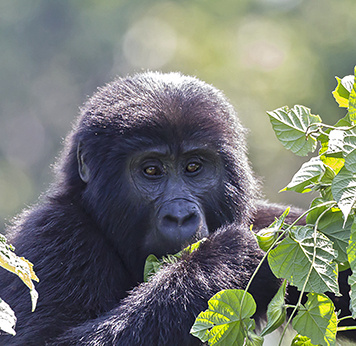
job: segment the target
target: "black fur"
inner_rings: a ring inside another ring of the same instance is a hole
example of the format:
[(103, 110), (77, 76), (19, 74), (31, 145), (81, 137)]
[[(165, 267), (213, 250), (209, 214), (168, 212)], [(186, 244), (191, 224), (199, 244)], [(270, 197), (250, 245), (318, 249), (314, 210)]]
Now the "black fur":
[[(262, 255), (247, 228), (256, 212), (258, 192), (257, 183), (247, 161), (244, 132), (232, 107), (218, 90), (196, 79), (176, 74), (145, 73), (116, 81), (99, 90), (83, 107), (77, 123), (66, 141), (64, 150), (56, 168), (54, 184), (40, 202), (19, 216), (9, 231), (9, 241), (15, 245), (17, 254), (31, 261), (40, 280), (36, 287), (39, 293), (38, 307), (32, 314), (28, 290), (13, 274), (1, 272), (0, 296), (12, 306), (18, 319), (16, 337), (0, 336), (0, 345), (115, 345), (126, 346), (200, 345), (199, 340), (188, 334), (198, 312), (206, 309), (208, 298), (224, 288), (244, 288)], [(194, 185), (193, 194), (185, 185), (170, 192), (160, 187), (147, 192), (130, 170), (132, 157), (148, 148), (164, 145), (172, 155), (179, 156), (185, 146), (207, 148), (217, 157), (212, 160), (216, 175), (209, 181)], [(183, 200), (187, 197), (199, 206), (204, 225), (210, 234), (207, 241), (195, 252), (173, 265), (169, 265), (147, 283), (142, 283), (143, 263), (149, 253), (163, 254), (176, 247), (159, 234), (154, 215), (161, 205), (177, 198)], [(268, 267), (264, 266), (254, 281), (251, 290), (258, 304), (257, 319), (263, 315), (266, 305), (278, 288), (280, 282), (274, 278)], [(259, 204), (255, 225), (258, 229), (273, 221), (274, 216), (283, 213), (282, 207)], [(151, 198), (151, 193), (158, 193), (157, 198)]]

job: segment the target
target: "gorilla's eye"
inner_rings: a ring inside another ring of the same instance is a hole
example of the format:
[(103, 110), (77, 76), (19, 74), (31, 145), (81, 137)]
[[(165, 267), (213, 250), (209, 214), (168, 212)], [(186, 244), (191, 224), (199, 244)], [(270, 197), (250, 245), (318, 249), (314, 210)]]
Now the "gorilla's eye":
[(198, 172), (201, 168), (201, 164), (193, 162), (194, 163), (189, 163), (186, 167), (186, 171), (189, 173), (194, 173)]
[(145, 168), (143, 169), (145, 170), (143, 170), (146, 175), (151, 176), (158, 176), (162, 175), (162, 171), (159, 167), (155, 166), (149, 166)]

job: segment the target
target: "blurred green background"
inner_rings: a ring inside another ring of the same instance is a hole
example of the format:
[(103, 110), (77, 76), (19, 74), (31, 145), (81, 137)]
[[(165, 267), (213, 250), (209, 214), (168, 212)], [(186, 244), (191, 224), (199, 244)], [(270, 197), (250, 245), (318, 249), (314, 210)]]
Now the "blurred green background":
[(244, 125), (250, 129), (249, 139), (250, 159), (257, 174), (264, 177), (264, 194), (269, 200), (307, 206), (311, 197), (298, 195), (292, 192), (278, 193), (289, 181), (305, 159), (298, 158), (284, 149), (275, 137), (265, 112), (286, 105), (302, 104), (311, 108), (314, 114), (320, 114), (325, 122), (333, 123), (346, 112), (338, 108), (331, 95), (336, 84), (334, 76), (342, 77), (352, 73), (356, 60), (356, 0), (178, 0), (174, 1), (146, 0), (0, 0), (0, 232), (6, 222), (24, 207), (36, 201), (40, 193), (46, 190), (52, 178), (50, 166), (61, 149), (63, 139), (68, 132), (81, 104), (100, 86), (116, 77), (143, 70), (181, 71), (185, 74), (194, 75), (223, 90), (237, 110)]

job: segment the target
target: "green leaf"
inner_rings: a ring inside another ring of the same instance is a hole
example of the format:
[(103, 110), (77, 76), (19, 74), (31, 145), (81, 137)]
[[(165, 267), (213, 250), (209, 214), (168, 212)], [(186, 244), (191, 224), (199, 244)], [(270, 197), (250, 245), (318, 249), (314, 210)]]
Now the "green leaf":
[(321, 156), (320, 157), (320, 158), (325, 165), (332, 169), (333, 169), (334, 173), (336, 174), (344, 167), (345, 159), (341, 157), (334, 157), (331, 155), (325, 154)]
[(0, 330), (12, 335), (15, 335), (16, 333), (14, 329), (16, 322), (16, 318), (14, 313), (10, 306), (4, 301), (0, 298)]
[(263, 341), (264, 341), (263, 337), (261, 337), (257, 335), (254, 333), (255, 327), (255, 321), (252, 319), (248, 319), (250, 320), (245, 320), (247, 321), (246, 325), (247, 333), (247, 338), (246, 336), (245, 342), (246, 346), (263, 346)]
[(267, 228), (262, 229), (255, 234), (255, 236), (259, 246), (262, 250), (267, 252), (269, 249), (273, 244), (278, 237), (280, 231), (283, 225), (285, 219), (288, 214), (289, 214), (290, 208), (287, 208), (277, 221), (275, 221)]
[(275, 241), (278, 237), (279, 230), (275, 227), (271, 228), (265, 228), (258, 231), (255, 235), (258, 245), (263, 251), (267, 252), (272, 245), (273, 245)]
[(353, 222), (353, 217), (349, 217), (347, 221), (344, 226), (344, 221), (342, 212), (334, 207), (333, 209), (325, 213), (318, 223), (318, 230), (328, 237), (333, 243), (333, 247), (337, 252), (338, 256), (336, 260), (337, 263), (344, 263), (348, 261), (346, 249), (348, 245), (351, 230), (351, 226)]
[(151, 277), (157, 273), (160, 269), (163, 263), (159, 260), (158, 260), (156, 256), (152, 254), (150, 254), (147, 258), (145, 263), (144, 270), (144, 280), (146, 283), (149, 279)]
[(324, 163), (317, 157), (313, 157), (310, 161), (306, 162), (302, 165), (300, 169), (293, 177), (290, 183), (283, 189), (279, 192), (290, 190), (295, 191), (301, 193), (305, 193), (311, 191), (311, 186), (319, 181), (325, 172)]
[(324, 294), (308, 293), (308, 299), (304, 307), (306, 309), (300, 309), (297, 315), (293, 320), (292, 324), (294, 329), (300, 334), (307, 335), (313, 344), (319, 344), (323, 346), (335, 345), (337, 328), (337, 318), (333, 302)]
[(345, 161), (345, 166), (350, 172), (355, 173), (356, 173), (356, 130), (352, 128), (352, 130), (345, 131), (344, 141), (343, 146)]
[(356, 67), (355, 65), (354, 74), (354, 81), (352, 89), (350, 93), (349, 99), (348, 112), (350, 118), (352, 122), (356, 121), (356, 85), (355, 81), (356, 71)]
[[(305, 289), (307, 291), (313, 291), (319, 293), (330, 291), (338, 295), (339, 291), (337, 279), (337, 267), (334, 261), (337, 256), (337, 252), (333, 249), (332, 242), (320, 232), (316, 232), (314, 245), (314, 230), (311, 225), (297, 226), (290, 231), (290, 235), (283, 240), (278, 246), (269, 253), (268, 260), (271, 269), (276, 277), (287, 279), (291, 285), (297, 286), (301, 291), (311, 268), (311, 273)], [(314, 246), (316, 252), (315, 260), (313, 263)]]
[(349, 215), (354, 204), (356, 200), (356, 174), (351, 172), (344, 167), (340, 171), (335, 177), (332, 184), (331, 191), (332, 189), (332, 194), (340, 209), (344, 215), (344, 220), (347, 220), (348, 215)]
[(30, 290), (30, 293), (32, 305), (32, 311), (34, 311), (36, 307), (38, 297), (38, 293), (36, 292), (35, 287), (33, 281), (39, 281), (33, 269), (33, 264), (24, 258), (23, 257), (19, 257), (13, 252), (14, 248), (10, 245), (6, 243), (6, 238), (1, 235), (0, 240), (0, 266), (13, 273), (17, 275), (24, 283)]
[(283, 107), (267, 113), (269, 115), (271, 123), (277, 137), (287, 149), (300, 156), (305, 156), (310, 152), (314, 152), (316, 148), (316, 139), (311, 135), (306, 138), (306, 131), (311, 124), (321, 123), (321, 118), (317, 115), (312, 115), (309, 109), (303, 106), (296, 105), (292, 109), (288, 109), (288, 107)]
[[(242, 290), (224, 290), (213, 296), (208, 302), (208, 310), (200, 313), (197, 317), (194, 324), (191, 329), (190, 333), (204, 342), (208, 341), (210, 345), (219, 345), (223, 346), (238, 345), (242, 345), (247, 336), (246, 331), (250, 331), (254, 326), (254, 321), (249, 318), (256, 312), (256, 304), (251, 294)], [(242, 305), (241, 304), (244, 293), (245, 295)], [(259, 343), (250, 345), (261, 345)]]
[(151, 254), (147, 257), (144, 268), (144, 281), (146, 282), (161, 269), (164, 264), (171, 264), (177, 262), (178, 259), (182, 257), (183, 253), (190, 254), (198, 249), (202, 243), (207, 239), (204, 238), (188, 246), (179, 252), (173, 255), (164, 256), (159, 260), (155, 255)]
[[(328, 136), (324, 134), (320, 134), (318, 137), (318, 141), (320, 141), (321, 147), (319, 151), (320, 158), (324, 164), (332, 169), (337, 174), (343, 166), (345, 161), (344, 158), (339, 155), (335, 155), (335, 153), (331, 153), (329, 149), (329, 136)], [(326, 133), (330, 133), (330, 129), (329, 128), (326, 132)], [(339, 157), (335, 157), (335, 156), (339, 156)]]
[(354, 82), (354, 76), (350, 75), (340, 79), (339, 77), (335, 77), (338, 83), (335, 89), (332, 93), (336, 101), (339, 105), (339, 107), (342, 107), (347, 108), (349, 104), (349, 98)]
[(344, 131), (338, 129), (330, 131), (329, 136), (329, 141), (327, 153), (336, 153), (341, 152), (343, 151), (343, 147), (344, 135), (345, 135)]
[(349, 116), (349, 114), (346, 114), (343, 118), (339, 119), (335, 125), (333, 126), (336, 127), (349, 127), (353, 125), (351, 120)]
[(312, 344), (310, 338), (303, 336), (299, 334), (297, 334), (292, 341), (292, 342), (291, 346), (318, 346), (316, 345)]
[(286, 316), (285, 298), (287, 281), (285, 279), (283, 283), (277, 293), (268, 305), (267, 312), (267, 324), (263, 330), (262, 329), (261, 336), (263, 337), (266, 335), (271, 333), (279, 327), (285, 322)]
[(325, 186), (326, 185), (332, 186), (331, 185), (333, 180), (336, 174), (335, 174), (334, 170), (330, 167), (324, 164), (325, 172), (321, 178), (320, 181), (321, 184)]
[(349, 260), (351, 271), (352, 269), (352, 275), (348, 277), (348, 282), (350, 286), (350, 303), (349, 307), (353, 318), (356, 318), (356, 220), (352, 223), (351, 230), (351, 234), (348, 247), (347, 248), (348, 262)]
[(265, 340), (261, 337), (257, 335), (252, 331), (248, 330), (247, 333), (246, 342), (246, 346), (263, 346), (263, 342)]
[(325, 211), (330, 206), (321, 206), (317, 207), (317, 206), (322, 204), (326, 202), (327, 201), (320, 197), (316, 197), (311, 203), (309, 209), (316, 207), (318, 208), (316, 208), (310, 211), (306, 217), (306, 223), (309, 224), (314, 224), (321, 213)]
[(203, 238), (197, 241), (192, 244), (191, 244), (186, 247), (181, 251), (174, 255), (177, 258), (181, 258), (184, 252), (185, 253), (190, 254), (197, 250), (203, 242), (205, 242), (207, 238)]

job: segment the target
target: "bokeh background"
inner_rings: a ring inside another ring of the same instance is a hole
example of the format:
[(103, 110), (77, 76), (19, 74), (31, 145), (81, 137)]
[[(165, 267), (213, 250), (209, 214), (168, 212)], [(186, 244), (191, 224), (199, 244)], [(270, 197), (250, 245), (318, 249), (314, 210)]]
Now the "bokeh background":
[(181, 71), (185, 74), (194, 75), (223, 90), (236, 108), (244, 125), (250, 129), (249, 139), (250, 159), (257, 174), (263, 176), (265, 196), (272, 201), (291, 203), (306, 207), (311, 197), (288, 192), (278, 194), (306, 159), (298, 158), (284, 149), (275, 137), (265, 112), (286, 105), (302, 104), (311, 108), (314, 114), (320, 114), (326, 123), (333, 123), (346, 112), (338, 108), (331, 95), (336, 84), (334, 76), (342, 77), (352, 73), (356, 60), (356, 0), (111, 0), (0, 0), (0, 232), (10, 218), (26, 206), (35, 202), (40, 193), (46, 190), (52, 178), (51, 168), (81, 104), (101, 85), (119, 76), (144, 70)]

